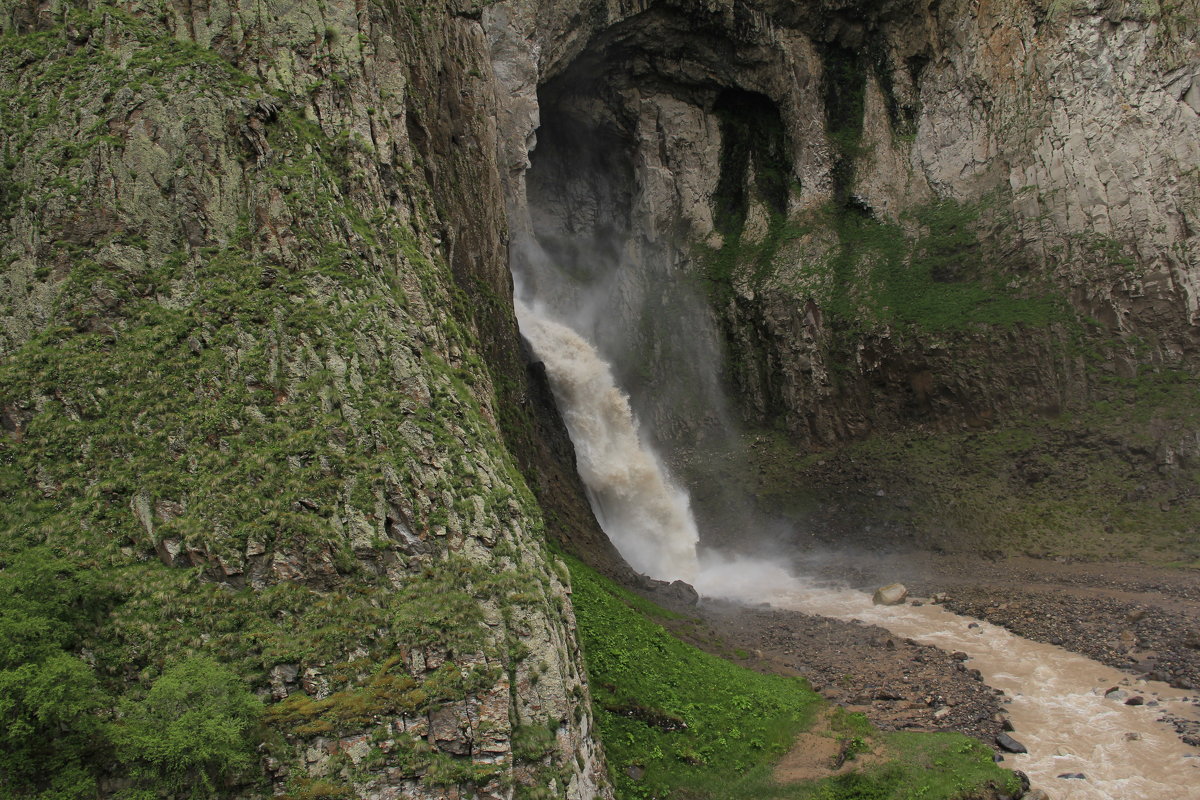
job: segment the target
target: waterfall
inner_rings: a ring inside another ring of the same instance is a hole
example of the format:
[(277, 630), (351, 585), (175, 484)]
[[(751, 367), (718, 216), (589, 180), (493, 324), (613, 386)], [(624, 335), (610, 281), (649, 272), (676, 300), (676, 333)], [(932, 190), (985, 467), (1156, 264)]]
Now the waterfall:
[(628, 397), (616, 386), (610, 366), (601, 357), (595, 347), (568, 326), (549, 318), (544, 312), (517, 301), (516, 308), (520, 329), (544, 364), (561, 413), (575, 448), (580, 473), (599, 524), (632, 568), (658, 579), (695, 581), (698, 573), (696, 548), (699, 537), (686, 492), (673, 481), (661, 461), (640, 436)]
[[(1191, 752), (1159, 718), (1159, 708), (1185, 718), (1192, 713), (1187, 699), (1163, 684), (1136, 681), (1133, 687), (1154, 697), (1158, 707), (1126, 706), (1106, 698), (1106, 687), (1130, 682), (1127, 676), (1081, 656), (1027, 640), (986, 623), (978, 623), (935, 606), (875, 606), (867, 594), (846, 588), (819, 585), (772, 561), (707, 552), (702, 564), (697, 554), (698, 534), (687, 493), (674, 482), (661, 462), (640, 436), (628, 397), (616, 386), (611, 369), (592, 344), (566, 325), (549, 317), (543, 307), (516, 301), (516, 311), (522, 332), (544, 364), (559, 408), (575, 448), (579, 472), (598, 522), (621, 554), (634, 569), (660, 579), (681, 579), (694, 584), (703, 597), (723, 597), (879, 625), (895, 634), (968, 654), (990, 685), (1009, 692), (1008, 711), (1029, 753), (1008, 758), (1037, 784), (1054, 788), (1064, 800), (1138, 800), (1195, 797), (1197, 766)], [(1062, 781), (1063, 773), (1086, 773), (1087, 780)]]

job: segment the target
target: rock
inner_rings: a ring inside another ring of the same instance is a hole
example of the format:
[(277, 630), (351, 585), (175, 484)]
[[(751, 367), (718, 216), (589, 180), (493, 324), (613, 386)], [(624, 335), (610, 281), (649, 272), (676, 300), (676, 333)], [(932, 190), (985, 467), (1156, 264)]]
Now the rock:
[(1077, 779), (1082, 780), (1086, 779), (1086, 775), (1083, 773), (1076, 772), (1074, 773), (1063, 773), (1056, 776), (1061, 779)]
[(1145, 704), (1145, 698), (1139, 695), (1136, 695), (1125, 700), (1125, 705), (1130, 706), (1137, 706)]
[(1012, 753), (1027, 753), (1028, 751), (1024, 745), (1007, 734), (1002, 732), (995, 737), (996, 744), (1003, 749)]
[(1032, 789), (1023, 794), (1023, 800), (1050, 800), (1049, 796), (1041, 789)]
[(681, 580), (676, 580), (669, 582), (641, 576), (640, 582), (644, 589), (652, 593), (663, 601), (669, 603), (673, 602), (691, 606), (697, 605), (699, 601), (699, 595), (693, 586)]
[(1014, 770), (1013, 772), (1020, 782), (1021, 791), (1018, 796), (1026, 795), (1030, 790), (1031, 786), (1029, 778), (1022, 770)]
[(876, 590), (873, 596), (873, 603), (877, 605), (898, 605), (904, 602), (908, 594), (908, 590), (903, 584), (897, 583), (892, 583)]

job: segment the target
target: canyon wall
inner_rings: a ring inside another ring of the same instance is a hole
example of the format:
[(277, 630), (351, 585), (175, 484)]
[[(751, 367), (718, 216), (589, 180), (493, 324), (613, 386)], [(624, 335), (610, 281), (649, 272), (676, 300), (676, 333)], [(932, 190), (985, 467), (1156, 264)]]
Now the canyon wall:
[[(565, 567), (546, 549), (544, 517), (500, 431), (500, 419), (526, 387), (510, 297), (490, 58), (478, 8), (468, 4), (139, 2), (117, 4), (21, 1), (3, 4), (0, 106), (2, 122), (0, 395), (4, 562), (44, 547), (80, 563), (115, 595), (80, 644), (99, 686), (113, 698), (140, 696), (165, 668), (197, 653), (232, 668), (266, 703), (267, 732), (249, 774), (224, 777), (223, 795), (314, 797), (602, 797), (611, 794), (591, 715)], [(66, 770), (106, 797), (153, 778), (67, 754), (24, 789), (34, 792)]]
[[(532, 199), (542, 238), (577, 234), (623, 238), (627, 258), (655, 264), (705, 289), (725, 336), (729, 380), (747, 418), (783, 426), (796, 438), (827, 444), (915, 421), (980, 425), (1012, 412), (1052, 413), (1097, 395), (1098, 377), (1134, 377), (1142, 366), (1194, 367), (1196, 347), (1197, 148), (1195, 15), (1180, 5), (990, 3), (704, 4), (673, 2), (646, 6), (594, 5), (584, 13), (506, 3), (484, 13), (501, 84), (501, 162), (508, 165), (510, 203)], [(578, 155), (583, 142), (606, 143), (606, 157), (591, 161)], [(670, 436), (670, 411), (650, 409)], [(644, 357), (655, 349), (642, 342), (630, 348)], [(642, 371), (651, 377), (664, 373), (660, 362)]]
[[(1048, 417), (1110, 395), (1116, 382), (1194, 373), (1197, 338), (1198, 68), (1193, 4), (659, 2), (348, 3), (9, 0), (0, 5), (0, 230), (0, 475), (4, 560), (45, 547), (93, 571), (114, 593), (76, 649), (117, 708), (181, 659), (200, 653), (232, 668), (267, 702), (261, 768), (224, 788), (230, 794), (351, 792), (361, 797), (608, 796), (564, 572), (546, 546), (547, 533), (615, 566), (618, 561), (590, 518), (547, 387), (522, 347), (513, 318), (509, 258), (535, 237), (591, 291), (600, 285), (620, 313), (588, 319), (655, 437), (685, 462), (707, 436), (719, 449), (734, 419), (787, 434), (789, 453), (911, 425), (979, 429), (1018, 412)], [(1200, 456), (1194, 429), (1168, 424), (1148, 450), (1176, 467)], [(138, 787), (108, 761), (89, 778), (103, 795)]]

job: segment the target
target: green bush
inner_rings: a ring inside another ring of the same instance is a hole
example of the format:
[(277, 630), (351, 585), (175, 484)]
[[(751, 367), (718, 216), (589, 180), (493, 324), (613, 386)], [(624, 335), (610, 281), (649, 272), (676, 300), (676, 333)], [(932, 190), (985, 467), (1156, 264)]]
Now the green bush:
[(0, 798), (74, 798), (95, 795), (95, 777), (90, 765), (105, 748), (102, 718), (97, 713), (109, 704), (90, 666), (66, 650), (73, 645), (84, 619), (96, 608), (100, 595), (77, 569), (43, 548), (33, 548), (13, 557), (0, 573), (0, 721)]
[(125, 764), (137, 784), (197, 798), (215, 796), (220, 786), (232, 780), (253, 763), (253, 744), (251, 734), (261, 715), (262, 705), (235, 674), (211, 659), (194, 656), (167, 670), (155, 682), (144, 699), (122, 703), (122, 721), (113, 727), (113, 735), (119, 760)]
[[(89, 766), (91, 752), (102, 747), (101, 720), (96, 713), (106, 702), (90, 668), (76, 657), (60, 650), (46, 653), (36, 660), (0, 670), (0, 741), (0, 798), (78, 798), (95, 795), (95, 778)], [(8, 637), (14, 627), (9, 619), (0, 619), (0, 648), (11, 653)], [(24, 632), (33, 632), (43, 628), (35, 618)]]

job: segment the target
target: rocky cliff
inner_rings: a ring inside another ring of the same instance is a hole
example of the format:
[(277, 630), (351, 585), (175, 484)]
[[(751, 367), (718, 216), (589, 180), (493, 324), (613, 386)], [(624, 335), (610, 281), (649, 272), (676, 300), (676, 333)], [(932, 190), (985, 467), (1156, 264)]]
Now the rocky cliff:
[[(1083, 470), (1151, 471), (1148, 505), (1194, 506), (1194, 394), (1177, 391), (1196, 371), (1198, 150), (1196, 9), (1189, 4), (893, 3), (754, 4), (666, 2), (641, 6), (595, 5), (581, 15), (498, 5), (484, 14), (505, 98), (500, 119), (502, 162), (510, 165), (509, 201), (530, 208), (530, 227), (558, 261), (572, 264), (560, 292), (607, 296), (608, 317), (584, 316), (641, 401), (639, 410), (697, 487), (729, 482), (737, 458), (714, 467), (732, 445), (718, 441), (732, 415), (713, 412), (711, 365), (716, 365), (743, 424), (787, 439), (757, 467), (787, 485), (756, 487), (781, 496), (815, 483), (858, 492), (848, 474), (779, 465), (806, 453), (897, 431), (974, 431), (1067, 418), (1068, 435), (1026, 431), (1044, 445), (1007, 452), (1001, 470), (1070, 449)], [(1168, 524), (1179, 535), (1192, 536), (1182, 518)], [(1117, 490), (1107, 484), (1088, 492), (1100, 498)], [(859, 481), (888, 483), (888, 476), (866, 474)], [(1136, 418), (1111, 411), (1136, 406)]]
[[(562, 16), (517, 14), (508, 5), (484, 14), (510, 98), (500, 126), (506, 157), (524, 197), (523, 158), (536, 139), (530, 184), (533, 203), (551, 210), (540, 226), (544, 236), (567, 232), (597, 235), (614, 226), (643, 249), (660, 242), (677, 268), (704, 276), (732, 347), (729, 362), (744, 404), (757, 416), (782, 416), (791, 432), (828, 442), (931, 409), (942, 417), (984, 417), (1013, 406), (1060, 405), (1090, 384), (1066, 329), (1081, 319), (1117, 344), (1100, 368), (1130, 375), (1138, 363), (1191, 366), (1195, 353), (1196, 211), (1196, 46), (1193, 9), (1180, 6), (895, 3), (775, 5), (661, 3), (645, 8), (599, 8), (584, 17), (593, 33), (563, 32)], [(1016, 358), (1025, 377), (1015, 382), (993, 370), (970, 372), (964, 361)], [(599, 164), (577, 158), (583, 141), (609, 148)]]
[[(15, 2), (3, 6), (0, 78), (3, 318), (0, 334), (4, 560), (46, 546), (84, 567), (117, 594), (83, 633), (78, 649), (113, 708), (141, 694), (174, 662), (200, 653), (232, 668), (267, 702), (265, 741), (248, 772), (223, 776), (225, 793), (303, 797), (595, 797), (610, 793), (591, 719), (565, 570), (545, 548), (543, 516), (499, 430), (495, 374), (524, 391), (511, 305), (487, 43), (476, 7), (454, 5)], [(113, 734), (117, 757), (56, 752), (5, 791), (117, 795), (156, 785), (150, 756), (121, 756), (122, 711)], [(69, 791), (53, 775), (83, 775)]]
[[(981, 430), (1012, 416), (1051, 417), (1132, 392), (1149, 414), (1128, 459), (1159, 466), (1173, 511), (1185, 519), (1196, 501), (1194, 401), (1200, 81), (1193, 0), (1171, 3), (690, 2), (255, 2), (8, 0), (0, 5), (0, 266), (1, 559), (48, 548), (113, 589), (70, 650), (105, 696), (94, 707), (116, 726), (173, 664), (199, 654), (232, 668), (267, 703), (263, 743), (251, 769), (226, 777), (225, 793), (304, 797), (607, 796), (565, 575), (545, 546), (546, 531), (608, 561), (615, 559), (589, 516), (543, 382), (527, 370), (512, 315), (508, 257), (537, 242), (574, 277), (541, 286), (560, 298), (605, 294), (621, 312), (589, 319), (655, 433), (686, 466), (699, 437), (724, 453), (732, 419), (783, 433), (781, 482), (794, 495), (798, 452), (910, 427)], [(137, 792), (150, 767), (121, 750), (120, 737), (88, 756), (59, 751), (21, 789), (65, 796), (46, 776), (70, 768), (84, 794)], [(1032, 449), (1015, 480), (1024, 485), (1041, 468)]]

